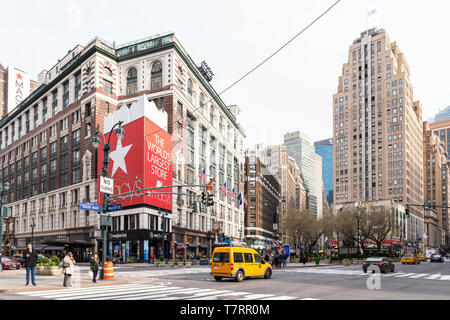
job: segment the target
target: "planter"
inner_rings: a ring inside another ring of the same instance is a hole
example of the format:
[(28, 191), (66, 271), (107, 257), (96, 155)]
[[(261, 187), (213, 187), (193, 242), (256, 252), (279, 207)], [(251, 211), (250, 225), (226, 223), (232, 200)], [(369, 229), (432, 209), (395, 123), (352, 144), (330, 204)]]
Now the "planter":
[(192, 262), (186, 262), (185, 264), (186, 268), (191, 268), (192, 266)]
[(168, 263), (169, 267), (173, 268), (175, 263), (174, 262), (170, 262)]
[(53, 276), (57, 276), (61, 274), (61, 268), (58, 266), (53, 267), (37, 266), (35, 272), (36, 275), (42, 275)]

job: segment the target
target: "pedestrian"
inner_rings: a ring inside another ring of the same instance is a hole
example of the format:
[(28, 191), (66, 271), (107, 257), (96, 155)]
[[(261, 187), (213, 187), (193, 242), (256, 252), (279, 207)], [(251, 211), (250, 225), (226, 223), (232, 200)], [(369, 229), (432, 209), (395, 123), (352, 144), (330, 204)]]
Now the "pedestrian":
[(306, 254), (304, 252), (302, 255), (302, 261), (304, 265), (306, 264), (307, 260)]
[(275, 254), (274, 261), (275, 259), (275, 268), (278, 268), (279, 266), (279, 262), (280, 258), (278, 252)]
[(151, 259), (152, 265), (155, 261), (155, 254), (156, 253), (152, 252)]
[(90, 269), (92, 270), (93, 274), (93, 283), (97, 283), (96, 279), (98, 272), (100, 268), (101, 263), (99, 257), (97, 253), (96, 253), (91, 257), (90, 264)]
[(283, 251), (282, 258), (282, 265), (284, 269), (286, 266), (287, 259), (287, 255), (285, 251)]
[(71, 282), (71, 277), (74, 273), (75, 272), (74, 267), (75, 262), (76, 262), (73, 256), (72, 252), (68, 252), (66, 256), (64, 258), (62, 264), (64, 276), (64, 281), (63, 283), (64, 287), (68, 287), (66, 286), (72, 287)]
[(31, 282), (33, 286), (36, 286), (35, 279), (35, 272), (36, 266), (38, 262), (38, 256), (36, 250), (33, 249), (31, 243), (27, 243), (27, 248), (23, 255), (24, 265), (26, 268), (26, 285), (24, 286), (29, 286), (30, 280), (30, 273), (31, 275)]
[(265, 261), (268, 262), (269, 262), (269, 256), (267, 252), (264, 258)]

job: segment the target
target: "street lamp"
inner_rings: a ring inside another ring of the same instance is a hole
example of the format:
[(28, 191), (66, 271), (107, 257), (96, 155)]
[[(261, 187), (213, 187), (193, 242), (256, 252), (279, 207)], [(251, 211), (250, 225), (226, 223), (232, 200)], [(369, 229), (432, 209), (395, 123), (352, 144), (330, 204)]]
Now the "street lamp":
[[(109, 134), (108, 141), (109, 142), (105, 143), (105, 138), (103, 134), (98, 130), (94, 132), (91, 142), (93, 147), (97, 150), (101, 143), (100, 136), (103, 141), (103, 166), (101, 175), (108, 177), (109, 172), (108, 170), (110, 159), (109, 160), (110, 143), (110, 139), (115, 128), (118, 127), (115, 131), (117, 138), (121, 141), (125, 135), (125, 131), (122, 127), (123, 121), (120, 121), (114, 125)], [(107, 234), (107, 226), (104, 226), (103, 231), (103, 246), (102, 259), (105, 263), (107, 259)], [(109, 203), (110, 196), (108, 194), (104, 194), (103, 209), (103, 213), (107, 213), (107, 207)], [(103, 273), (101, 273), (99, 277), (103, 278)]]
[[(4, 185), (3, 186), (0, 182), (0, 258), (1, 258), (3, 250), (3, 196), (8, 192), (10, 188), (10, 184), (7, 182), (6, 181)], [(3, 268), (1, 262), (0, 264), (0, 268), (1, 272), (3, 272)]]
[(30, 225), (30, 226), (32, 230), (31, 243), (34, 250), (34, 229), (36, 226), (35, 221), (34, 223), (34, 219), (33, 219), (31, 224)]

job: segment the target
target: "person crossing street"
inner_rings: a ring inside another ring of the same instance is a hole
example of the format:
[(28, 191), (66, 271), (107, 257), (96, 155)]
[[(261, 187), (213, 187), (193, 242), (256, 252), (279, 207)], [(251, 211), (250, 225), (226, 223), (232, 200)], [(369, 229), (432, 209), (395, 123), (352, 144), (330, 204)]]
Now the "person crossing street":
[(24, 286), (29, 286), (30, 280), (30, 274), (31, 276), (31, 282), (33, 286), (36, 286), (35, 279), (35, 272), (36, 266), (38, 262), (38, 256), (36, 250), (33, 249), (31, 243), (27, 243), (27, 248), (23, 255), (24, 263), (25, 268), (26, 266), (26, 285)]

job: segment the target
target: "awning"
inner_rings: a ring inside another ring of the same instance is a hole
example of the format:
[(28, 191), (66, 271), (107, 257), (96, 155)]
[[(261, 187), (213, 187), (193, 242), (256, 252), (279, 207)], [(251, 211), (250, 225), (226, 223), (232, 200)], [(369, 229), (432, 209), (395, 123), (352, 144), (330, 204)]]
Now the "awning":
[(47, 246), (42, 249), (44, 250), (61, 250), (65, 249), (65, 247), (61, 246)]
[(186, 244), (184, 243), (176, 243), (176, 248), (178, 249), (182, 249), (187, 248)]
[(198, 244), (193, 244), (189, 243), (186, 245), (190, 248), (198, 248)]
[(208, 247), (208, 245), (206, 245), (200, 244), (199, 247), (205, 249), (209, 248)]

